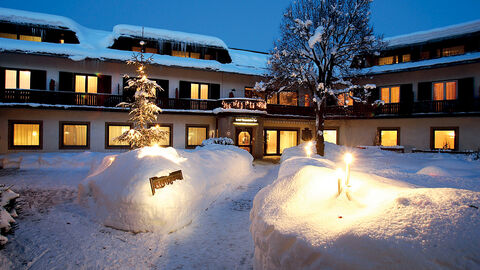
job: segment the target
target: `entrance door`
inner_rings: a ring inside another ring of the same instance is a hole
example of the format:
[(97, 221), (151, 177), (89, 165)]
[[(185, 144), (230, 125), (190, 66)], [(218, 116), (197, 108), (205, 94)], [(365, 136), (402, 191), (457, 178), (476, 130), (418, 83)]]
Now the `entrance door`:
[(246, 128), (242, 129), (237, 129), (237, 146), (249, 152), (250, 153), (252, 153), (252, 129), (250, 128)]

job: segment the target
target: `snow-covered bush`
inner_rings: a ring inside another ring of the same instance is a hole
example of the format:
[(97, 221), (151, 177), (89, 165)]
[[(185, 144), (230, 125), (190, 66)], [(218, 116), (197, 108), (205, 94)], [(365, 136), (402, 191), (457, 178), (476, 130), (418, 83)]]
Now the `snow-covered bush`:
[[(226, 146), (213, 144), (190, 151), (171, 148), (147, 147), (107, 157), (103, 161), (79, 186), (79, 198), (81, 203), (91, 207), (96, 213), (99, 219), (104, 225), (123, 230), (138, 232), (150, 231), (169, 232), (177, 230), (188, 224), (214, 201), (226, 196), (236, 188), (249, 182), (253, 158), (248, 152), (233, 146)], [(182, 170), (184, 180), (178, 180), (158, 190), (152, 195), (149, 178), (156, 176), (165, 176), (176, 170)]]
[(234, 143), (232, 139), (227, 137), (221, 137), (217, 138), (211, 138), (207, 139), (202, 142), (201, 146), (212, 145), (210, 144), (227, 145), (234, 145)]
[(11, 223), (15, 222), (14, 218), (17, 217), (15, 206), (15, 200), (20, 195), (12, 191), (9, 187), (5, 187), (5, 185), (1, 185), (0, 188), (0, 233), (1, 231), (0, 240), (0, 245), (4, 245), (8, 242), (8, 238), (5, 235), (10, 231), (11, 227)]
[[(432, 269), (447, 268), (478, 269), (480, 264), (477, 259), (480, 254), (480, 235), (478, 231), (480, 220), (478, 209), (480, 198), (480, 192), (451, 188), (420, 188), (409, 183), (382, 177), (369, 173), (351, 172), (351, 187), (345, 187), (339, 196), (338, 187), (338, 179), (343, 177), (334, 170), (345, 163), (338, 156), (330, 160), (316, 156), (312, 158), (305, 157), (300, 146), (288, 150), (289, 158), (282, 159), (277, 180), (272, 184), (263, 189), (256, 195), (250, 215), (251, 221), (251, 231), (255, 246), (254, 261), (254, 269)], [(374, 152), (384, 155), (379, 149), (364, 150)], [(342, 153), (342, 147), (337, 147), (338, 152)], [(394, 153), (384, 153), (393, 157)], [(456, 164), (453, 159), (448, 162)]]

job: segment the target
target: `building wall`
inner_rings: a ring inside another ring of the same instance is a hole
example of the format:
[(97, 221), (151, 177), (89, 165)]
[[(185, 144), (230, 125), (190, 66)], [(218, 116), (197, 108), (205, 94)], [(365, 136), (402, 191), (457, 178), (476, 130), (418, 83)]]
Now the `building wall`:
[[(59, 150), (59, 121), (75, 121), (90, 122), (90, 147), (89, 151), (111, 151), (105, 148), (105, 122), (115, 122), (126, 123), (128, 119), (128, 112), (122, 112), (90, 111), (66, 110), (36, 109), (15, 108), (0, 108), (0, 153), (17, 152), (20, 150), (8, 150), (8, 120), (39, 120), (43, 121), (43, 147), (42, 152), (68, 151), (73, 150)], [(185, 129), (187, 124), (200, 124), (209, 126), (208, 136), (213, 138), (216, 126), (215, 116), (211, 115), (164, 114), (160, 114), (156, 123), (169, 124), (173, 124), (173, 147), (180, 148), (185, 148)]]
[[(0, 66), (11, 68), (19, 68), (45, 70), (47, 71), (47, 89), (51, 78), (56, 82), (56, 86), (55, 90), (63, 90), (58, 88), (59, 80), (59, 71), (92, 74), (99, 73), (112, 76), (112, 94), (121, 94), (123, 90), (123, 77), (126, 73), (131, 76), (135, 76), (135, 71), (134, 67), (123, 63), (106, 62), (97, 60), (84, 60), (76, 61), (66, 58), (8, 53), (0, 55)], [(238, 74), (219, 72), (198, 70), (183, 68), (165, 67), (149, 65), (147, 72), (149, 78), (169, 80), (169, 98), (175, 98), (175, 89), (179, 88), (179, 80), (209, 83), (216, 83), (221, 85), (221, 91), (220, 96), (224, 98), (228, 97), (233, 88), (234, 97), (244, 97), (244, 87), (253, 87), (256, 81), (260, 81), (261, 77)]]
[(480, 133), (480, 116), (473, 116), (471, 117), (448, 117), (402, 118), (380, 119), (361, 119), (339, 120), (328, 120), (324, 123), (326, 128), (339, 127), (339, 144), (350, 146), (358, 146), (363, 145), (367, 146), (375, 145), (376, 140), (377, 128), (382, 127), (400, 127), (400, 144), (406, 147), (407, 152), (413, 148), (420, 150), (430, 150), (430, 127), (459, 127), (459, 151), (476, 150), (480, 148), (480, 140), (478, 136)]

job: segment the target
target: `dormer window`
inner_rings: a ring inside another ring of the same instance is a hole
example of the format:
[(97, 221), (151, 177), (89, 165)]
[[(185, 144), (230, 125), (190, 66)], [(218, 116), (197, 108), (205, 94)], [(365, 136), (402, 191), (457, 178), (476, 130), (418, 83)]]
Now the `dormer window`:
[(396, 59), (395, 58), (397, 57), (393, 56), (389, 56), (385, 57), (380, 57), (378, 61), (378, 65), (388, 65), (396, 63)]
[(178, 57), (191, 58), (200, 59), (200, 53), (194, 52), (182, 51), (172, 50), (172, 54), (170, 55)]
[(78, 44), (79, 42), (74, 32), (65, 28), (59, 28), (55, 26), (29, 25), (20, 25), (12, 23), (0, 23), (0, 38), (4, 38), (29, 41), (40, 42), (59, 43), (63, 43)]
[(443, 57), (447, 56), (451, 56), (463, 54), (465, 53), (465, 50), (464, 45), (459, 45), (461, 46), (457, 46), (445, 48), (442, 49), (442, 55)]

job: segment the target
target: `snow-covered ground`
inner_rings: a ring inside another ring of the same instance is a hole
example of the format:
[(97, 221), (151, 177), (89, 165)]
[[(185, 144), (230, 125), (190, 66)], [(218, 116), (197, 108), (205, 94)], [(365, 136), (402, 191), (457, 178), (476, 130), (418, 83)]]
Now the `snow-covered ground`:
[[(13, 235), (9, 235), (9, 242), (4, 249), (0, 251), (0, 269), (163, 269), (252, 269), (253, 245), (249, 230), (249, 213), (254, 196), (261, 189), (272, 182), (276, 178), (277, 166), (270, 163), (254, 162), (252, 179), (246, 184), (240, 184), (226, 196), (221, 196), (207, 207), (188, 226), (169, 234), (157, 232), (139, 233), (132, 233), (114, 229), (100, 224), (91, 209), (79, 205), (77, 201), (77, 186), (106, 154), (89, 152), (83, 160), (84, 168), (78, 168), (77, 164), (64, 165), (77, 154), (35, 154), (23, 155), (23, 160), (30, 162), (27, 170), (26, 162), (20, 170), (12, 169), (0, 170), (0, 183), (15, 184), (15, 189), (22, 197), (20, 204), (22, 208), (17, 219), (17, 226)], [(42, 163), (43, 167), (38, 165), (39, 156), (43, 156), (40, 160), (56, 158), (57, 163), (65, 164), (55, 168)], [(18, 155), (9, 155), (12, 162), (18, 159)]]
[[(358, 150), (327, 144), (327, 158), (316, 156), (308, 158), (303, 146), (287, 149), (282, 157), (277, 180), (256, 195), (251, 213), (251, 229), (255, 245), (255, 269), (475, 269), (480, 268), (480, 234), (478, 230), (480, 223), (480, 161), (464, 155), (434, 154), (400, 154), (373, 148)], [(354, 160), (349, 185), (339, 189), (339, 183), (345, 182), (345, 174), (337, 169), (344, 166), (343, 156), (348, 152), (354, 152)]]
[[(92, 210), (81, 205), (77, 202), (78, 186), (101, 162), (104, 157), (113, 153), (80, 153), (16, 154), (7, 156), (9, 167), (20, 165), (20, 169), (0, 169), (0, 184), (15, 185), (13, 189), (21, 195), (20, 202), (21, 208), (14, 233), (8, 236), (9, 242), (0, 252), (0, 269), (252, 269), (254, 262), (254, 243), (249, 230), (250, 222), (249, 217), (253, 199), (260, 190), (273, 183), (277, 176), (285, 176), (297, 173), (300, 166), (308, 164), (327, 169), (336, 167), (346, 148), (328, 145), (326, 159), (307, 159), (300, 157), (305, 154), (301, 147), (289, 149), (282, 158), (283, 162), (282, 166), (254, 161), (252, 179), (241, 184), (226, 196), (221, 196), (202, 211), (190, 224), (170, 234), (160, 232), (134, 233), (114, 229), (101, 224)], [(353, 174), (367, 174), (374, 177), (391, 179), (393, 185), (401, 185), (434, 188), (463, 188), (474, 194), (480, 190), (480, 162), (464, 155), (434, 154), (401, 154), (375, 149), (348, 149), (354, 152)], [(411, 239), (415, 238), (418, 227), (412, 226), (408, 231)], [(407, 200), (399, 200), (399, 206), (407, 208)], [(470, 207), (462, 207), (462, 211), (480, 211)], [(451, 205), (445, 205), (445, 212), (456, 208)], [(366, 258), (358, 257), (355, 261), (362, 263)], [(433, 208), (419, 205), (418, 210)], [(421, 213), (416, 218), (422, 219)], [(430, 196), (427, 191), (424, 197)], [(409, 200), (413, 206), (415, 201)]]

